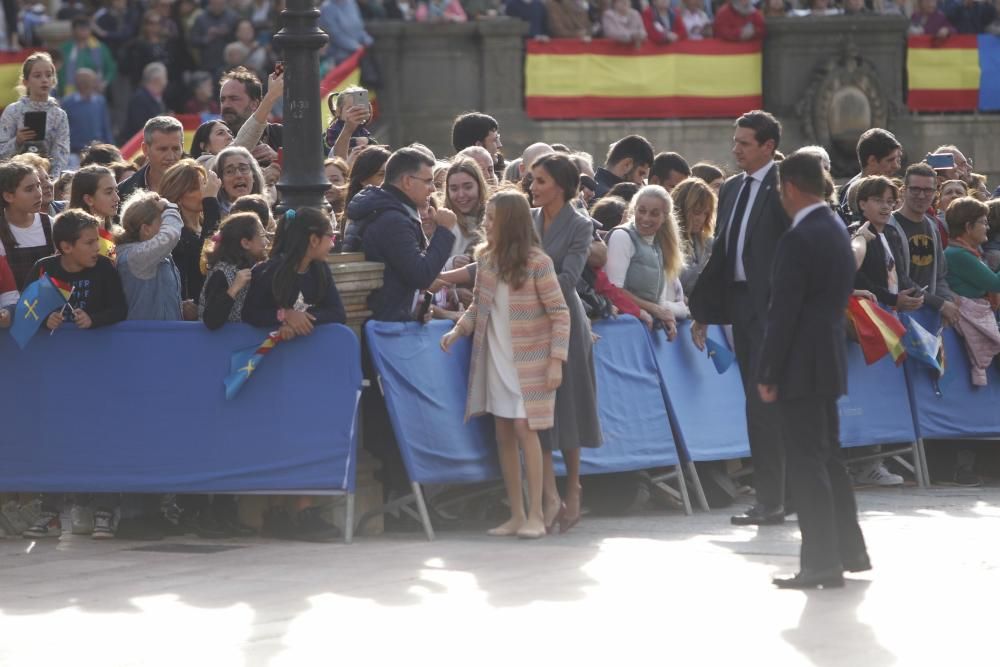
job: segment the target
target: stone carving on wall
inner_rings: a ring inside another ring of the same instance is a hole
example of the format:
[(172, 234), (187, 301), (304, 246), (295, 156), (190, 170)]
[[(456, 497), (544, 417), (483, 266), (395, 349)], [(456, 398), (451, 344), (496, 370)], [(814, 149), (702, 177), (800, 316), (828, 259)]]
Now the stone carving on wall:
[(829, 152), (834, 176), (851, 176), (858, 172), (856, 153), (857, 140), (864, 131), (873, 127), (887, 127), (889, 118), (895, 111), (885, 94), (874, 66), (861, 56), (853, 40), (849, 38), (840, 57), (827, 62), (818, 67), (802, 98), (796, 106), (796, 112), (802, 122), (804, 133), (808, 141), (823, 146)]

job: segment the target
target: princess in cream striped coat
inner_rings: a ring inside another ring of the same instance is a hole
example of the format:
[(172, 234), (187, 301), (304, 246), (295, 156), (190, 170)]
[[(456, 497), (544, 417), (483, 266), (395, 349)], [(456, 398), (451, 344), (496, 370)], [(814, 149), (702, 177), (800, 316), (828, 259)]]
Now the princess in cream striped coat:
[[(543, 251), (533, 227), (528, 201), (520, 192), (506, 191), (495, 194), (487, 204), (484, 226), (487, 230), (487, 242), (477, 250), (478, 269), (472, 304), (450, 332), (442, 338), (441, 346), (446, 352), (459, 336), (474, 334), (466, 418), (488, 413), (495, 417), (500, 462), (511, 510), (511, 519), (488, 532), (493, 535), (535, 538), (545, 535), (541, 501), (542, 487), (542, 453), (537, 431), (552, 428), (556, 391), (562, 381), (562, 365), (567, 358), (571, 318), (550, 259)], [(529, 508), (526, 513), (523, 501), (519, 447), (523, 455), (529, 494)]]

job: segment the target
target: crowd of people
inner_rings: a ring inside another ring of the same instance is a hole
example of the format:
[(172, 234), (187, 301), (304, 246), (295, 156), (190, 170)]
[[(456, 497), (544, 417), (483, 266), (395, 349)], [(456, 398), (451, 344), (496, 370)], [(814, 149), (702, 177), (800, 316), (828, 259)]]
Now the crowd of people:
[[(782, 438), (754, 386), (772, 288), (770, 270), (790, 220), (777, 196), (781, 125), (769, 114), (755, 110), (736, 120), (732, 152), (739, 174), (654, 147), (644, 136), (629, 135), (613, 143), (600, 165), (585, 153), (560, 144), (532, 143), (516, 159), (505, 159), (498, 120), (479, 111), (462, 114), (452, 123), (452, 156), (441, 159), (420, 143), (391, 150), (372, 137), (366, 91), (355, 87), (330, 100), (333, 121), (325, 134), (329, 188), (323, 208), (282, 209), (274, 186), (283, 127), (266, 119), (284, 84), (279, 70), (266, 83), (242, 66), (221, 75), (220, 120), (206, 121), (185, 147), (183, 126), (171, 116), (155, 116), (142, 124), (142, 164), (126, 163), (115, 145), (91, 143), (82, 150), (79, 170), (67, 171), (66, 115), (50, 96), (58, 85), (57, 66), (47, 53), (35, 53), (23, 65), (24, 97), (5, 111), (0, 126), (0, 328), (10, 327), (20, 293), (44, 274), (73, 286), (67, 307), (45, 315), (44, 328), (54, 331), (69, 321), (83, 330), (130, 320), (200, 321), (213, 330), (235, 321), (273, 329), (287, 341), (347, 317), (326, 260), (332, 249), (358, 252), (385, 265), (384, 284), (369, 298), (374, 320), (407, 321), (436, 318), (455, 322), (441, 345), (448, 350), (459, 335), (475, 336), (467, 414), (493, 414), (512, 517), (492, 532), (529, 538), (573, 528), (583, 514), (580, 448), (601, 446), (590, 321), (628, 314), (675, 340), (678, 320), (691, 319), (695, 346), (705, 346), (705, 324), (725, 323), (747, 387), (748, 421), (758, 505), (732, 519), (739, 524), (779, 523), (792, 508), (785, 493)], [(903, 147), (889, 131), (877, 128), (864, 132), (856, 146), (861, 173), (835, 191), (825, 150), (816, 146), (798, 149), (823, 168), (823, 200), (852, 234), (855, 294), (903, 313), (928, 305), (963, 336), (972, 361), (974, 384), (982, 384), (1000, 345), (996, 316), (1000, 286), (1000, 202), (958, 147), (945, 145), (902, 170)], [(157, 538), (167, 532), (194, 531), (207, 536), (247, 534), (231, 498), (104, 495), (72, 497), (93, 510), (91, 523), (72, 526), (96, 537)], [(264, 535), (330, 540), (339, 533), (307, 497), (272, 506), (264, 518)], [(366, 429), (389, 495), (409, 485), (377, 391), (365, 393)], [(6, 498), (0, 528), (35, 538), (60, 536), (62, 496), (44, 495), (38, 503)], [(857, 483), (898, 484), (903, 481), (877, 460), (852, 470)], [(960, 452), (946, 476), (959, 484), (979, 483), (968, 452)], [(561, 449), (567, 472), (564, 486), (556, 485), (552, 451)], [(530, 503), (519, 500), (522, 454)]]
[[(78, 155), (92, 139), (121, 145), (137, 133), (149, 118), (170, 114), (218, 114), (224, 110), (218, 96), (222, 73), (241, 66), (263, 81), (281, 60), (270, 42), (280, 27), (284, 0), (140, 0), (68, 1), (51, 17), (43, 3), (5, 0), (0, 15), (0, 50), (48, 47), (57, 72), (44, 102), (67, 111), (69, 121), (65, 127), (52, 127), (49, 149), (58, 141), (58, 155), (52, 155), (56, 172), (78, 166)], [(953, 34), (1000, 33), (1000, 22), (994, 2), (963, 0), (760, 0), (395, 0), (321, 0), (319, 25), (330, 38), (322, 59), (324, 71), (345, 60), (360, 48), (374, 43), (364, 24), (374, 20), (433, 21), (453, 22), (511, 17), (527, 22), (531, 39), (607, 39), (636, 46), (712, 38), (734, 41), (759, 40), (766, 35), (766, 17), (889, 14), (909, 17), (911, 34), (926, 34), (941, 40)], [(60, 43), (47, 43), (44, 26), (54, 19), (70, 23), (70, 38)], [(280, 118), (282, 100), (278, 97), (270, 110)], [(11, 154), (9, 145), (0, 154)]]

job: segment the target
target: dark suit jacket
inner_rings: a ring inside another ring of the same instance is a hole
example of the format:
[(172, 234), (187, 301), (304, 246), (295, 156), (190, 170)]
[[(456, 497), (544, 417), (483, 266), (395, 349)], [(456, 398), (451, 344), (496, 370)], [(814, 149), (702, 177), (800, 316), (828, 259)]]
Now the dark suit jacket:
[(855, 264), (848, 233), (838, 217), (826, 206), (813, 211), (783, 236), (778, 245), (772, 280), (772, 297), (758, 369), (758, 383), (777, 385), (779, 400), (787, 400), (809, 396), (837, 397), (847, 392), (845, 313), (853, 287)]
[[(895, 306), (897, 302), (897, 295), (888, 291), (888, 272), (886, 266), (886, 257), (885, 248), (881, 240), (877, 237), (867, 243), (866, 256), (861, 266), (857, 271), (854, 284), (856, 289), (864, 289), (874, 293), (879, 302), (891, 306)], [(902, 242), (895, 228), (887, 224), (883, 232), (891, 248), (895, 264), (899, 291), (904, 291), (915, 286), (906, 269), (903, 260)]]
[[(752, 206), (745, 238), (743, 261), (753, 311), (763, 318), (768, 306), (770, 294), (770, 272), (778, 240), (791, 224), (781, 204), (777, 186), (777, 166), (775, 165), (764, 177)], [(707, 324), (731, 324), (731, 309), (728, 300), (731, 295), (731, 286), (727, 280), (726, 240), (729, 232), (729, 225), (745, 175), (739, 174), (728, 179), (721, 188), (718, 208), (716, 234), (711, 257), (701, 274), (689, 298), (692, 319)]]

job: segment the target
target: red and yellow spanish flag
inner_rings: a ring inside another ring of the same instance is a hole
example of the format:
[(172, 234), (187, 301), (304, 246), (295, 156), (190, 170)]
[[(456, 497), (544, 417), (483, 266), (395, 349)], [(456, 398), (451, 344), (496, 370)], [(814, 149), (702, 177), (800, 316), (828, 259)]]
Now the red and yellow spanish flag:
[(74, 289), (71, 284), (49, 275), (43, 271), (40, 278), (43, 279), (47, 278), (51, 283), (55, 287), (66, 302), (68, 304)]
[(102, 227), (98, 227), (99, 241), (99, 254), (109, 258), (112, 262), (116, 262), (116, 246), (113, 235), (107, 230)]
[[(203, 119), (203, 116), (199, 114), (182, 114), (173, 116), (180, 121), (184, 129), (184, 150), (186, 154), (190, 149), (194, 134), (197, 129), (203, 121), (216, 116), (212, 116)], [(133, 160), (142, 155), (142, 131), (140, 130), (120, 148), (124, 159), (129, 161)]]
[(981, 75), (977, 35), (956, 35), (940, 41), (931, 36), (909, 36), (907, 56), (908, 94), (907, 104), (911, 110), (924, 112), (971, 111), (978, 107)]
[(18, 100), (20, 96), (15, 89), (22, 82), (22, 64), (35, 50), (23, 50), (18, 52), (0, 52), (0, 109)]
[(760, 42), (733, 43), (716, 40), (685, 40), (669, 46), (644, 45), (639, 49), (607, 40), (598, 40), (588, 43), (579, 40), (559, 39), (547, 43), (528, 41), (525, 65), (526, 114), (535, 119), (620, 118), (690, 118), (733, 117), (762, 106), (762, 55)]
[(889, 353), (897, 365), (906, 359), (906, 353), (903, 343), (903, 338), (906, 333), (906, 328), (897, 318), (874, 302), (868, 299), (852, 296), (849, 302), (847, 316), (853, 326), (867, 365), (872, 365)]

